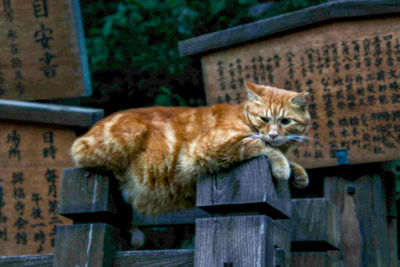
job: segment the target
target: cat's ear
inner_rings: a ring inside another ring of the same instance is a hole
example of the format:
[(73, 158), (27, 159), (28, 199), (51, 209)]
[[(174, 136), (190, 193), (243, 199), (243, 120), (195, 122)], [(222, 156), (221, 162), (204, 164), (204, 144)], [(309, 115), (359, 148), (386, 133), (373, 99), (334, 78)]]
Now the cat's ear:
[(258, 90), (259, 92), (259, 90), (257, 85), (249, 81), (245, 80), (244, 82), (247, 93), (247, 95), (248, 99), (254, 102), (261, 102), (261, 100)]
[(307, 106), (308, 101), (307, 100), (307, 96), (310, 94), (307, 92), (302, 92), (295, 96), (290, 99), (290, 103), (295, 106), (297, 107), (304, 108)]

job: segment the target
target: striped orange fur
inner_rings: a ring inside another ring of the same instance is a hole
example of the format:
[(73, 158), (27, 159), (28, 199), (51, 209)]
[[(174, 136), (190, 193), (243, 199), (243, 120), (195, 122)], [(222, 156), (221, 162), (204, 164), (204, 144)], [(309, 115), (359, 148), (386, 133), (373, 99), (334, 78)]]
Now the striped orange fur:
[(195, 198), (195, 189), (196, 177), (201, 173), (214, 172), (238, 162), (262, 155), (269, 156), (274, 178), (288, 180), (292, 169), (294, 186), (303, 187), (307, 185), (308, 179), (306, 172), (300, 165), (288, 161), (285, 154), (294, 143), (304, 141), (310, 118), (307, 108), (306, 94), (245, 82), (248, 95), (248, 100), (238, 105), (221, 104), (212, 106), (192, 108), (186, 107), (156, 107), (133, 109), (116, 113), (96, 123), (89, 132), (75, 141), (71, 150), (73, 159), (77, 167), (99, 167), (113, 170), (116, 176), (121, 182), (121, 186), (124, 197), (137, 211), (149, 215), (159, 214), (163, 212), (185, 208), (193, 207)]

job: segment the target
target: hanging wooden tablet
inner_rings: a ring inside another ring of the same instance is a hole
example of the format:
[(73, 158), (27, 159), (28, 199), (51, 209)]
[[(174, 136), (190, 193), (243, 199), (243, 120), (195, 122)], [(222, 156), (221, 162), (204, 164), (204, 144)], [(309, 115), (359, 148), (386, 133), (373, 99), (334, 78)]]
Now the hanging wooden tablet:
[(70, 220), (58, 214), (58, 207), (62, 169), (73, 167), (72, 159), (69, 153), (70, 147), (76, 136), (75, 128), (87, 128), (104, 115), (101, 110), (22, 102), (18, 101), (0, 100), (0, 237), (0, 256), (40, 254), (52, 254), (55, 243), (56, 225), (71, 224)]
[(315, 144), (307, 146), (300, 146), (292, 150), (290, 158), (308, 168), (399, 159), (400, 151), (400, 17), (385, 17), (346, 21), (332, 22), (302, 30), (274, 36), (268, 39), (206, 54), (202, 57), (203, 74), (208, 104), (213, 104), (226, 102), (234, 104), (243, 102), (246, 96), (243, 84), (244, 79), (258, 83), (292, 90), (310, 92), (309, 107), (312, 119), (309, 135), (315, 140)]
[(30, 1), (16, 0), (14, 1), (1, 1), (0, 6), (0, 98), (20, 100), (29, 100), (63, 98), (90, 95), (91, 89), (89, 73), (85, 48), (80, 9), (78, 0), (34, 0)]

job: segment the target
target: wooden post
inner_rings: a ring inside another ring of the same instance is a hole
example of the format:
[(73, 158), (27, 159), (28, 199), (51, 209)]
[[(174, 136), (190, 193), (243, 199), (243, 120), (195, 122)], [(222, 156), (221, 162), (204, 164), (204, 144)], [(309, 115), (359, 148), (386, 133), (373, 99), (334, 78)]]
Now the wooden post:
[(54, 266), (60, 267), (67, 266), (111, 266), (111, 261), (112, 253), (115, 248), (127, 247), (129, 238), (126, 235), (123, 239), (121, 230), (114, 227), (113, 226), (126, 230), (131, 221), (131, 211), (130, 207), (123, 203), (121, 195), (118, 191), (117, 181), (113, 177), (111, 173), (102, 171), (74, 168), (76, 169), (64, 169), (61, 184), (59, 208), (59, 213), (74, 220), (74, 225), (57, 227), (56, 244), (54, 255)]
[(323, 198), (311, 198), (307, 199), (292, 199), (293, 209), (291, 222), (292, 236), (292, 251), (317, 251), (338, 250), (340, 245), (340, 216), (338, 207), (327, 200)]
[(335, 267), (344, 266), (338, 257), (336, 257), (332, 251), (337, 251), (340, 247), (340, 215), (338, 207), (324, 198), (310, 198), (308, 199), (292, 199), (293, 209), (292, 218), (289, 223), (292, 231), (291, 239), (292, 261), (292, 266), (299, 267), (319, 266), (328, 267)]
[[(287, 182), (281, 181), (274, 181), (271, 175), (269, 162), (266, 157), (258, 157), (221, 173), (199, 178), (197, 188), (197, 206), (213, 214), (213, 218), (202, 218), (196, 220), (195, 254), (195, 266), (274, 266), (279, 263), (283, 266), (289, 266), (290, 256), (290, 232), (279, 223), (271, 218), (289, 217), (291, 208)], [(221, 213), (226, 216), (220, 217)]]
[(391, 217), (395, 216), (391, 211), (391, 205), (388, 205), (385, 198), (385, 192), (381, 177), (377, 176), (372, 177), (366, 176), (353, 181), (346, 180), (338, 177), (329, 177), (325, 178), (324, 188), (325, 196), (338, 206), (341, 214), (341, 257), (346, 265), (355, 267), (362, 266), (398, 266), (397, 250), (397, 246), (392, 246), (393, 232), (390, 227)]
[(243, 211), (250, 212), (256, 212), (267, 215), (273, 218), (286, 219), (290, 217), (291, 210), (290, 193), (286, 182), (273, 179), (271, 175), (269, 161), (266, 156), (262, 156), (236, 166), (228, 171), (220, 172), (216, 174), (207, 176), (199, 177), (198, 182), (201, 186), (197, 186), (197, 207), (202, 209), (211, 213), (219, 212), (220, 213), (239, 212)]
[(103, 222), (120, 227), (126, 227), (131, 222), (132, 214), (131, 207), (124, 202), (118, 188), (118, 183), (111, 172), (94, 169), (68, 168), (70, 169), (64, 169), (61, 181), (60, 200), (58, 207), (58, 213), (72, 219), (74, 223), (85, 222)]
[(57, 267), (66, 266), (93, 266), (95, 267), (100, 266), (104, 267), (111, 266), (111, 262), (113, 249), (112, 245), (112, 226), (102, 223), (94, 223), (92, 224), (78, 224), (66, 226), (61, 226), (57, 227), (56, 241), (56, 245), (54, 253), (54, 261), (53, 266)]

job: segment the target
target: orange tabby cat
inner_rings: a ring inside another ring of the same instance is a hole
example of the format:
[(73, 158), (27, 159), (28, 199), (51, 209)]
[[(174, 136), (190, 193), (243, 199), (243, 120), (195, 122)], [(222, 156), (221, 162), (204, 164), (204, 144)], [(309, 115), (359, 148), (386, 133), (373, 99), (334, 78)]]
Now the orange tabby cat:
[(305, 187), (308, 183), (308, 177), (305, 171), (300, 165), (288, 161), (284, 155), (294, 143), (305, 141), (310, 117), (307, 108), (306, 93), (299, 93), (267, 86), (257, 85), (246, 81), (245, 86), (248, 93), (248, 100), (238, 105), (221, 104), (205, 107), (192, 108), (186, 107), (153, 107), (128, 110), (116, 113), (95, 124), (89, 132), (75, 141), (72, 147), (72, 157), (77, 167), (101, 167), (113, 170), (116, 177), (120, 180), (124, 198), (138, 211), (149, 216), (172, 210), (194, 206), (196, 176), (202, 173), (216, 171), (238, 162), (262, 155), (266, 155), (270, 159), (273, 176), (277, 179), (288, 180), (293, 170), (293, 184), (298, 187)]

